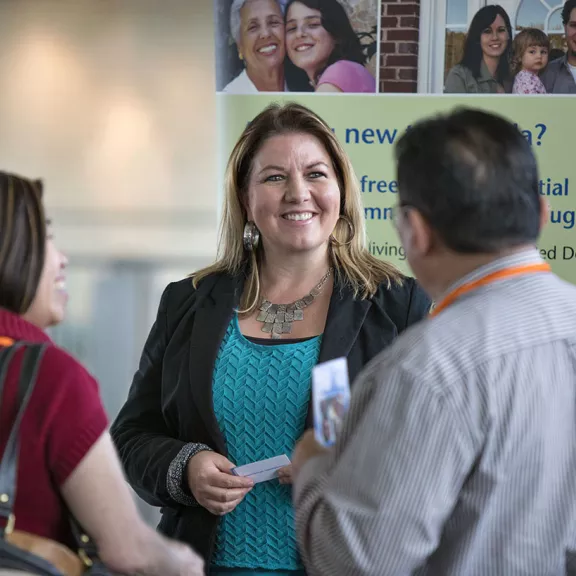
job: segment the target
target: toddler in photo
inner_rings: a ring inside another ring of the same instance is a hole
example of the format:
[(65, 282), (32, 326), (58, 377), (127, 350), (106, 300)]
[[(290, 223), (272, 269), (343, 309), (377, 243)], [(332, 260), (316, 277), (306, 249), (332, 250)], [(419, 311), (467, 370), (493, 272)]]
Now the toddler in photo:
[(512, 92), (515, 94), (546, 94), (546, 90), (538, 74), (547, 66), (550, 44), (548, 36), (541, 30), (534, 28), (529, 28), (521, 31), (515, 38), (513, 44), (513, 71), (516, 73)]

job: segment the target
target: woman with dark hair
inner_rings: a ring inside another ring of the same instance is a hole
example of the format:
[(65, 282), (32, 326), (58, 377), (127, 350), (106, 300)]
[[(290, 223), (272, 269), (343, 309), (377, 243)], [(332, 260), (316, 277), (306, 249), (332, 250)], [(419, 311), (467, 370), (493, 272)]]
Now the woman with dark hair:
[(356, 93), (365, 92), (372, 93), (376, 91), (375, 77), (365, 68), (366, 58), (359, 39), (353, 29), (343, 6), (336, 0), (289, 0), (285, 11), (286, 25), (286, 45), (288, 57), (294, 65), (307, 73), (310, 83), (317, 92), (347, 92)]
[(51, 341), (44, 330), (64, 320), (67, 300), (65, 271), (67, 260), (57, 249), (44, 214), (41, 183), (0, 172), (0, 348), (12, 356), (2, 361), (1, 371), (4, 387), (0, 391), (0, 458), (3, 456), (19, 405), (19, 377), (28, 343), (45, 345), (34, 387), (19, 427), (19, 451), (16, 493), (13, 504), (7, 494), (0, 494), (0, 503), (11, 506), (8, 526), (0, 514), (0, 536), (17, 548), (30, 551), (65, 574), (83, 574), (85, 566), (77, 554), (69, 520), (70, 511), (94, 540), (102, 561), (115, 573), (157, 576), (201, 576), (204, 564), (189, 548), (160, 536), (141, 519), (127, 485), (107, 428), (107, 418), (99, 396), (98, 384), (79, 363)]
[(512, 75), (510, 69), (512, 30), (509, 17), (505, 10), (499, 5), (490, 5), (482, 8), (477, 12), (471, 22), (464, 46), (464, 54), (461, 62), (450, 70), (446, 79), (444, 93), (510, 93), (512, 86)]

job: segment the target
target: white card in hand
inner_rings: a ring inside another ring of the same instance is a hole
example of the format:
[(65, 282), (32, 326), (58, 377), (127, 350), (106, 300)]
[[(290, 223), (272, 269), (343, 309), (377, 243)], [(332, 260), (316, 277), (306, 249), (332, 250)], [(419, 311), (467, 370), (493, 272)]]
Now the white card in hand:
[(289, 459), (286, 455), (281, 455), (272, 458), (248, 464), (231, 469), (232, 474), (239, 476), (248, 477), (256, 483), (272, 480), (277, 478), (277, 471), (281, 468), (287, 466), (291, 463)]
[(315, 439), (322, 445), (327, 447), (333, 445), (340, 430), (345, 415), (348, 410), (350, 399), (350, 392), (347, 359), (343, 357), (319, 364), (313, 368), (312, 377), (314, 420)]

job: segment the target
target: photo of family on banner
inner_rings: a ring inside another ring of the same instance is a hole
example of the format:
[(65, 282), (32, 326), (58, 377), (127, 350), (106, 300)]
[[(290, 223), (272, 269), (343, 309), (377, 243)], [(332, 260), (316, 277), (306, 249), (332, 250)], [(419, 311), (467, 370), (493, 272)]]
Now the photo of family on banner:
[(456, 26), (446, 29), (446, 50), (445, 65), (447, 72), (444, 87), (444, 93), (465, 94), (572, 94), (576, 93), (576, 0), (567, 3), (533, 0), (524, 2), (504, 2), (500, 5), (488, 5), (479, 9), (473, 16), (466, 32)]
[(576, 0), (501, 0), (497, 3), (486, 0), (435, 0), (398, 2), (386, 0), (215, 0), (217, 92), (229, 94), (251, 94), (262, 92), (485, 94), (576, 94)]

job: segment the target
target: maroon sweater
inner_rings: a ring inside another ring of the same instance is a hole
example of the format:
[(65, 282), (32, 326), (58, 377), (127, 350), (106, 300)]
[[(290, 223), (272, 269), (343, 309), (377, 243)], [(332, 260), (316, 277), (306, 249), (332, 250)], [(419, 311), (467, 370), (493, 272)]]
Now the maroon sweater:
[[(80, 364), (67, 353), (55, 345), (43, 331), (14, 314), (0, 308), (0, 343), (5, 344), (7, 339), (49, 343), (41, 363), (35, 388), (21, 423), (20, 432), (20, 447), (15, 507), (16, 529), (56, 540), (68, 545), (72, 545), (67, 509), (61, 497), (59, 489), (107, 427), (107, 418), (101, 402), (97, 383)], [(10, 366), (0, 408), (0, 454), (3, 454), (10, 430), (16, 414), (15, 400), (23, 351), (18, 351)]]

